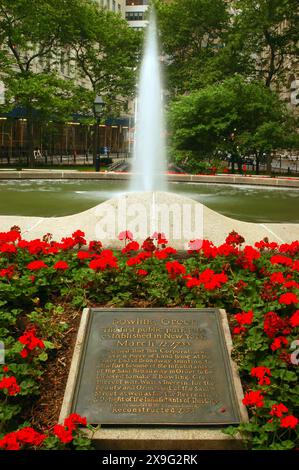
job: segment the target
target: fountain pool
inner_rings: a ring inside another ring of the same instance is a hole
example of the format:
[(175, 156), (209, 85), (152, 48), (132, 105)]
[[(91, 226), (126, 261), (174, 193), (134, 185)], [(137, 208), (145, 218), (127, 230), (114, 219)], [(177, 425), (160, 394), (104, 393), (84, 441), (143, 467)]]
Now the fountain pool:
[[(7, 180), (0, 182), (0, 214), (4, 215), (49, 217), (70, 215), (84, 211), (125, 192), (129, 183), (125, 181), (57, 180), (29, 180), (23, 181)], [(217, 184), (187, 183), (169, 183), (169, 191), (189, 197), (226, 216), (231, 218), (248, 222), (263, 223), (299, 223), (299, 189), (279, 188)]]

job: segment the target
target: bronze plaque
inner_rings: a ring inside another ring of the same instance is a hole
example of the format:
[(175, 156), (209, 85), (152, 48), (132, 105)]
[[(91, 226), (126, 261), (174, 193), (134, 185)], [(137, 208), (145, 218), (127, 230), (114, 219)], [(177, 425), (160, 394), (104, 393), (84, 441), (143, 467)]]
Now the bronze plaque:
[(234, 390), (230, 362), (226, 346), (219, 309), (91, 309), (79, 376), (72, 410), (87, 418), (90, 424), (115, 425), (216, 425), (236, 424), (240, 422), (239, 410)]

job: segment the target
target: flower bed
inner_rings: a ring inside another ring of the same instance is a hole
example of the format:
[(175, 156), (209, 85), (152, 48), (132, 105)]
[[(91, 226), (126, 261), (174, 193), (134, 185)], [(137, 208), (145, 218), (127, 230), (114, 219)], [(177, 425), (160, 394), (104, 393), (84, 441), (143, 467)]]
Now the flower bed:
[(89, 448), (90, 443), (79, 427), (87, 425), (85, 418), (73, 414), (63, 425), (57, 425), (48, 430), (34, 420), (29, 411), (38, 398), (43, 375), (47, 372), (47, 365), (59, 355), (65, 333), (69, 329), (66, 305), (78, 310), (86, 306), (145, 307), (224, 307), (228, 314), (234, 342), (233, 356), (238, 365), (245, 392), (244, 404), (249, 408), (250, 422), (237, 427), (229, 427), (226, 432), (233, 434), (241, 428), (253, 449), (292, 449), (298, 446), (299, 427), (298, 423), (299, 391), (297, 382), (299, 333), (299, 241), (280, 245), (264, 240), (248, 247), (243, 238), (234, 232), (229, 235), (223, 245), (217, 247), (208, 241), (190, 241), (188, 254), (182, 255), (168, 245), (164, 234), (155, 234), (139, 246), (129, 231), (119, 234), (125, 246), (120, 253), (103, 248), (100, 242), (86, 243), (83, 232), (79, 231), (59, 242), (52, 241), (49, 233), (41, 240), (25, 241), (16, 226), (9, 232), (0, 234), (0, 339), (5, 347), (5, 363), (0, 369), (0, 449), (48, 448)]

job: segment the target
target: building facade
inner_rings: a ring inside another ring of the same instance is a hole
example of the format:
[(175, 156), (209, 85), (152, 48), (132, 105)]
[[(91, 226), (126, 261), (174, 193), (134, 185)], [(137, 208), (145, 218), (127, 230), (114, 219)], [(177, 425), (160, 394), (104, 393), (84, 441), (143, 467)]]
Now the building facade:
[(125, 17), (130, 27), (139, 30), (143, 29), (147, 25), (146, 16), (146, 12), (148, 8), (149, 4), (149, 0), (126, 0), (125, 11)]
[(126, 1), (124, 0), (96, 0), (99, 5), (103, 8), (107, 8), (107, 9), (117, 13), (120, 13), (123, 18), (125, 17), (125, 9)]

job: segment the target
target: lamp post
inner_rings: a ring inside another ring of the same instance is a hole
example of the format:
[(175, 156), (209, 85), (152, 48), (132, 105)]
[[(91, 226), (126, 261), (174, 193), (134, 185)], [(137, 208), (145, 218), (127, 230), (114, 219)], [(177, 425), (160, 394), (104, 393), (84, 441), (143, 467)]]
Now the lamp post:
[(102, 97), (101, 97), (97, 95), (95, 99), (93, 108), (96, 121), (94, 127), (94, 131), (93, 152), (93, 162), (95, 166), (95, 171), (99, 172), (100, 170), (100, 154), (98, 154), (98, 149), (100, 148), (99, 137), (99, 130), (100, 118), (101, 118), (104, 105), (104, 101), (103, 101)]

